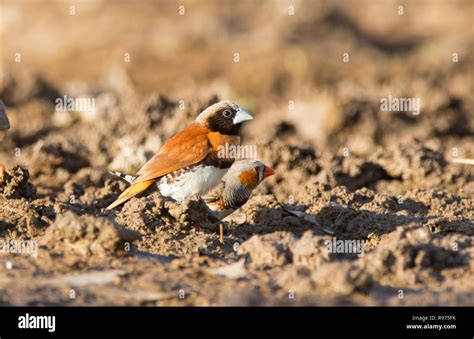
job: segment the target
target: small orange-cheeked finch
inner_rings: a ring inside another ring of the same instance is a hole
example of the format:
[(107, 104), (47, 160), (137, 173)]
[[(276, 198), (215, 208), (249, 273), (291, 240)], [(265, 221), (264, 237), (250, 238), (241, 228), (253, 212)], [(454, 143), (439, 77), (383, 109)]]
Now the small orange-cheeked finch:
[(228, 216), (246, 203), (250, 197), (253, 190), (267, 177), (274, 175), (275, 173), (271, 168), (256, 160), (239, 160), (235, 161), (216, 189), (210, 195), (203, 198), (213, 215), (220, 220)]
[(143, 166), (131, 180), (131, 185), (106, 209), (111, 209), (123, 203), (138, 194), (144, 191), (156, 181), (160, 193), (164, 196), (170, 197), (179, 202), (191, 196), (201, 196), (218, 184), (235, 159), (219, 157), (218, 152), (221, 146), (227, 145), (240, 145), (240, 131), (242, 123), (253, 118), (250, 114), (231, 101), (227, 100), (215, 104), (207, 108), (190, 124), (167, 141), (155, 155)]

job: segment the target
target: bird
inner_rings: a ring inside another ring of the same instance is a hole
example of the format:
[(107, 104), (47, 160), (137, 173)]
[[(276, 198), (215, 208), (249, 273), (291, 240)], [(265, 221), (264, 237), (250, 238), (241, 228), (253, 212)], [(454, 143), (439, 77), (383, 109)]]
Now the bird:
[(253, 119), (252, 115), (229, 100), (224, 100), (208, 107), (199, 114), (194, 121), (163, 144), (159, 150), (133, 177), (129, 177), (130, 186), (110, 205), (106, 209), (110, 210), (125, 202), (138, 194), (143, 192), (155, 182), (162, 196), (170, 197), (179, 203), (190, 196), (201, 196), (217, 185), (231, 166), (235, 159), (223, 156), (219, 152), (226, 144), (236, 146), (240, 145), (240, 132), (242, 124), (247, 121)]
[(249, 199), (253, 190), (266, 178), (275, 174), (274, 170), (257, 160), (252, 160), (244, 159), (242, 160), (236, 160), (217, 187), (210, 193), (202, 198), (211, 212), (211, 215), (220, 220), (224, 219), (246, 203)]
[[(2, 100), (0, 100), (0, 141), (2, 141), (4, 137), (5, 131), (10, 128), (10, 124), (6, 113), (4, 104)], [(0, 181), (3, 181), (5, 174), (5, 167), (3, 163), (0, 163)]]
[(0, 100), (0, 130), (6, 130), (10, 128), (10, 124), (6, 113), (4, 104), (2, 100)]

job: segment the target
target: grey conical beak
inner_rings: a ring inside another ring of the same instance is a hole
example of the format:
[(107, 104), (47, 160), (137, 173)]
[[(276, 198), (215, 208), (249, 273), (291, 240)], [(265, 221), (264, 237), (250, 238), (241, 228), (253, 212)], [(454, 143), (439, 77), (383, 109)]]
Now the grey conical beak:
[(240, 108), (236, 113), (236, 114), (233, 120), (233, 124), (236, 125), (249, 120), (252, 120), (253, 118), (251, 114)]

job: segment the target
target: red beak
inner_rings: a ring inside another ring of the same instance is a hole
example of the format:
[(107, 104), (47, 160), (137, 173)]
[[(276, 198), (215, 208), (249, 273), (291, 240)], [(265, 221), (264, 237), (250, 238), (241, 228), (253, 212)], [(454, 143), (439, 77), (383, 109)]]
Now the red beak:
[(264, 168), (264, 175), (265, 179), (266, 177), (274, 175), (275, 173), (270, 167), (266, 166)]

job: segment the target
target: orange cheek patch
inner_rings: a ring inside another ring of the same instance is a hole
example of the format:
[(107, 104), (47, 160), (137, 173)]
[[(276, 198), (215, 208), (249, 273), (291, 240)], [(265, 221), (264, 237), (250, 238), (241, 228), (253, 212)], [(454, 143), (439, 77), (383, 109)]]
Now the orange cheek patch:
[(258, 174), (256, 169), (252, 169), (242, 173), (239, 175), (239, 179), (243, 185), (245, 185), (247, 188), (252, 189), (256, 187), (258, 183)]

